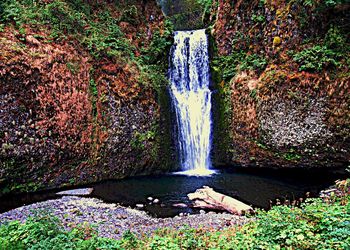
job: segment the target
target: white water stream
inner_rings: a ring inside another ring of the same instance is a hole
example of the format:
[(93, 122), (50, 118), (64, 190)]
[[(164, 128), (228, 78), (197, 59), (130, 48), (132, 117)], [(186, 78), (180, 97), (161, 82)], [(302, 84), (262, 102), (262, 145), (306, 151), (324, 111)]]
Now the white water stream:
[(180, 160), (182, 171), (180, 174), (193, 175), (209, 175), (215, 172), (209, 168), (211, 168), (210, 152), (211, 148), (211, 92), (209, 88), (210, 81), (209, 74), (208, 39), (204, 29), (192, 31), (175, 31), (175, 42), (172, 48), (170, 61), (169, 76), (171, 83), (170, 91), (173, 104), (175, 108), (176, 117), (178, 128), (178, 145)]

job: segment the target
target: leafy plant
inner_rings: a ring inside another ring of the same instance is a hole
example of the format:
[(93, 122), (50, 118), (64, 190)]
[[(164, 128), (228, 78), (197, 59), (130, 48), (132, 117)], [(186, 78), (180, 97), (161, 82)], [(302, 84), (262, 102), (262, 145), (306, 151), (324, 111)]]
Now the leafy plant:
[(98, 91), (96, 83), (94, 79), (92, 77), (89, 82), (90, 97), (92, 105), (92, 113), (93, 117), (96, 117), (97, 115), (97, 107)]
[(237, 67), (241, 60), (244, 56), (244, 52), (234, 52), (231, 54), (226, 56), (222, 56), (214, 58), (212, 61), (212, 66), (218, 68), (222, 73), (222, 77), (224, 81), (228, 81), (233, 77), (234, 77), (237, 71)]
[(261, 15), (257, 15), (253, 14), (251, 18), (252, 21), (256, 23), (263, 23), (267, 20), (265, 20), (265, 16)]
[(328, 31), (326, 35), (324, 40), (324, 44), (327, 48), (332, 49), (338, 52), (343, 52), (345, 53), (349, 51), (349, 46), (347, 43), (346, 39), (346, 35), (342, 33), (339, 27), (335, 26), (331, 26)]
[(322, 1), (312, 0), (298, 0), (298, 2), (304, 6), (311, 7), (317, 7), (321, 9), (326, 8), (333, 8), (338, 5), (345, 4), (347, 3), (347, 0), (326, 0)]
[(253, 70), (251, 69), (258, 70), (262, 70), (266, 67), (267, 63), (267, 59), (261, 55), (253, 54), (245, 57), (243, 61), (241, 63), (240, 68), (243, 70), (248, 69)]
[(213, 0), (195, 0), (200, 4), (201, 4), (204, 10), (204, 12), (203, 10), (204, 15), (210, 14), (210, 11), (213, 4)]
[(325, 46), (324, 46), (317, 45), (310, 48), (304, 50), (298, 53), (297, 53), (293, 56), (293, 60), (299, 63), (299, 70), (302, 71), (320, 71), (328, 67), (334, 67), (339, 65), (338, 54)]
[(146, 131), (145, 133), (141, 133), (137, 131), (134, 133), (133, 138), (130, 142), (131, 146), (135, 149), (144, 149), (145, 145), (145, 141), (146, 142), (149, 140), (154, 140), (156, 135), (156, 133), (155, 132), (150, 130), (151, 131)]

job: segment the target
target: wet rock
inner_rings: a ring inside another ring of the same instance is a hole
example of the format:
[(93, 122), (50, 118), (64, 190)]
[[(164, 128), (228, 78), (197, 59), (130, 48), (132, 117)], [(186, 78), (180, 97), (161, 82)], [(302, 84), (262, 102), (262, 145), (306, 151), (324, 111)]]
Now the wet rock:
[(160, 202), (159, 199), (154, 199), (153, 202), (155, 204), (159, 203)]
[(93, 188), (83, 188), (81, 189), (77, 189), (62, 191), (55, 194), (60, 195), (64, 195), (81, 196), (85, 196), (89, 195), (93, 192)]
[(173, 207), (184, 208), (189, 207), (184, 203), (176, 203), (172, 205)]

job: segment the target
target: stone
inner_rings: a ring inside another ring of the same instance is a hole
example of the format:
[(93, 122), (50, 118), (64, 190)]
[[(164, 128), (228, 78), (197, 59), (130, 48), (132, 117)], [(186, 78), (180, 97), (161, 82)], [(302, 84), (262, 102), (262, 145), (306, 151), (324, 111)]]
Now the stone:
[(153, 197), (148, 197), (147, 200), (152, 201), (154, 200)]
[(154, 199), (153, 202), (155, 204), (159, 203), (159, 199)]
[(172, 205), (173, 207), (184, 208), (189, 207), (184, 203), (176, 203)]
[(89, 195), (93, 192), (93, 188), (82, 188), (80, 189), (75, 189), (63, 191), (56, 193), (57, 195), (61, 195), (78, 196), (85, 196)]
[(143, 208), (145, 206), (142, 204), (136, 204), (136, 207), (139, 208)]

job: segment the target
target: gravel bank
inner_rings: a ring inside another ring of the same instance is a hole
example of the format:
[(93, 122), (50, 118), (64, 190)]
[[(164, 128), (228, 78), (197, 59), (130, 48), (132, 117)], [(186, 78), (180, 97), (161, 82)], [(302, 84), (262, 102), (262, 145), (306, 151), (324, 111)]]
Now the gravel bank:
[(118, 239), (122, 236), (125, 231), (129, 230), (138, 235), (149, 234), (158, 229), (163, 228), (173, 228), (178, 229), (187, 226), (195, 228), (201, 227), (211, 229), (222, 229), (229, 226), (243, 224), (249, 221), (246, 217), (239, 216), (223, 213), (216, 213), (212, 212), (185, 216), (176, 216), (172, 218), (156, 218), (149, 216), (146, 212), (124, 207), (114, 204), (109, 204), (95, 198), (85, 198), (73, 196), (65, 196), (60, 199), (46, 201), (25, 206), (0, 214), (0, 225), (8, 221), (17, 220), (24, 221), (30, 216), (40, 213), (48, 212), (58, 217), (67, 229), (75, 225), (86, 223), (96, 225), (99, 236)]

